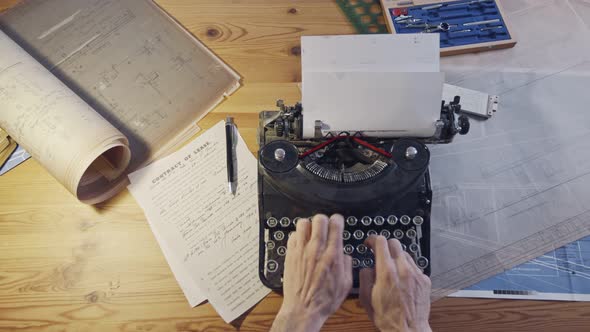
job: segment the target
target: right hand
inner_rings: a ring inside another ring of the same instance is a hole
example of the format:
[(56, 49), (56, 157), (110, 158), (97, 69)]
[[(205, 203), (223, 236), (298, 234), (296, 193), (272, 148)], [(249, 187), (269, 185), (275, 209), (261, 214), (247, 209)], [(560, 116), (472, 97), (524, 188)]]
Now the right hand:
[(428, 322), (430, 306), (431, 281), (416, 265), (408, 253), (403, 250), (399, 241), (395, 239), (387, 240), (382, 236), (371, 236), (365, 241), (366, 245), (373, 249), (375, 257), (375, 269), (364, 269), (360, 271), (360, 292), (359, 296), (361, 304), (367, 311), (370, 318), (380, 331), (432, 331)]

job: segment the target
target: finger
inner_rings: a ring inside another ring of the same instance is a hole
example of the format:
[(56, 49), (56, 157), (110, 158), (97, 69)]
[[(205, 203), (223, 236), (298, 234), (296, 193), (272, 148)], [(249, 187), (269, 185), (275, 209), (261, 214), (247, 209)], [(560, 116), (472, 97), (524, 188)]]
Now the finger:
[(389, 239), (388, 242), (389, 251), (391, 256), (394, 260), (401, 256), (404, 251), (403, 250), (400, 242), (396, 239)]
[(421, 273), (419, 274), (423, 273), (422, 271), (417, 265), (411, 255), (406, 252), (403, 253), (406, 255), (404, 255), (407, 261), (409, 266), (413, 268), (414, 268), (415, 271)]
[(328, 232), (327, 247), (335, 249), (339, 253), (341, 253), (343, 249), (342, 246), (343, 240), (342, 235), (344, 228), (344, 220), (342, 216), (338, 214), (334, 214), (329, 218)]
[[(410, 264), (407, 257), (409, 254), (403, 251), (400, 244), (397, 240), (392, 244), (390, 239), (390, 251), (392, 246), (396, 253), (396, 257), (393, 260), (395, 264), (396, 273), (399, 281), (403, 283), (407, 281), (407, 278), (415, 272), (414, 268)], [(411, 260), (411, 256), (409, 259)]]
[(317, 214), (312, 218), (311, 235), (310, 244), (313, 244), (316, 249), (324, 250), (323, 249), (327, 241), (328, 229), (329, 220), (327, 216), (322, 214)]
[(311, 225), (309, 219), (305, 218), (301, 218), (297, 223), (296, 228), (296, 233), (298, 248), (301, 249), (305, 248), (305, 247), (309, 241), (311, 234)]
[(288, 239), (287, 246), (287, 251), (285, 259), (285, 272), (287, 273), (290, 267), (293, 260), (297, 255), (295, 251), (296, 247), (296, 240), (294, 236), (292, 236)]
[(368, 268), (364, 268), (359, 271), (359, 284), (360, 282), (359, 290), (359, 299), (361, 304), (365, 309), (372, 321), (373, 318), (372, 297), (372, 290), (375, 284), (375, 270)]
[(297, 239), (295, 234), (291, 236), (289, 236), (287, 244), (287, 247), (288, 251), (286, 252), (289, 252), (289, 250), (293, 251), (297, 246)]
[(375, 258), (376, 277), (381, 280), (386, 280), (388, 274), (392, 273), (393, 263), (389, 250), (387, 240), (382, 236), (377, 236), (373, 235), (366, 239), (364, 243), (373, 250)]
[(343, 263), (343, 274), (346, 278), (347, 291), (346, 292), (347, 294), (350, 293), (350, 289), (352, 288), (353, 275), (352, 262), (352, 257), (348, 255), (344, 255)]

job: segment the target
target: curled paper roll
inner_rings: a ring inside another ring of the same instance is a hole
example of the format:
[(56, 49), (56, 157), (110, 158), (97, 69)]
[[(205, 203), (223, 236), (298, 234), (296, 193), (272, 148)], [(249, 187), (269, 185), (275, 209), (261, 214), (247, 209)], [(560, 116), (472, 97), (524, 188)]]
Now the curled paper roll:
[(83, 203), (93, 204), (106, 200), (124, 188), (127, 183), (125, 172), (131, 157), (128, 140), (123, 134), (96, 112), (84, 101), (5, 34), (0, 30), (0, 126), (25, 149), (62, 184)]

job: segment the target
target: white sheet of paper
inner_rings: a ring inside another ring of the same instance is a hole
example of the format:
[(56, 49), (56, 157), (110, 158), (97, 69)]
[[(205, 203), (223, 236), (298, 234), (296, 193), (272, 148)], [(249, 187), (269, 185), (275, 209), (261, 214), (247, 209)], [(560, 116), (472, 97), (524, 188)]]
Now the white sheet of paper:
[(258, 275), (258, 213), (257, 190), (257, 163), (240, 136), (237, 147), (238, 179), (237, 192), (235, 196), (228, 192), (226, 166), (225, 125), (221, 122), (177, 152), (130, 175), (131, 184), (129, 188), (142, 207), (155, 233), (162, 238), (163, 250), (169, 250), (176, 259), (168, 262), (181, 266), (204, 293), (215, 309), (226, 322), (232, 321), (254, 305), (270, 292), (260, 281)]
[(322, 120), (322, 131), (324, 135), (330, 132), (337, 134), (343, 131), (355, 132), (359, 131), (368, 136), (399, 136), (429, 137), (435, 133), (435, 121), (439, 119), (442, 93), (443, 75), (439, 70), (439, 36), (435, 34), (408, 34), (400, 35), (302, 36), (302, 98), (304, 110), (303, 123), (303, 137), (308, 138), (314, 137), (316, 120)]
[[(440, 118), (440, 112), (442, 89), (444, 81), (444, 74), (439, 72), (397, 73), (339, 72), (335, 73), (307, 73), (308, 80), (303, 86), (303, 93), (306, 97), (304, 107), (304, 136), (306, 129), (312, 129), (309, 135), (313, 136), (314, 121), (319, 120), (323, 122), (322, 131), (324, 135), (329, 132), (338, 133), (346, 130), (351, 133), (361, 130), (368, 136), (386, 136), (390, 134), (397, 136), (410, 136), (429, 137), (434, 135), (435, 131), (434, 123)], [(433, 98), (422, 98), (426, 96), (440, 96)], [(307, 112), (311, 110), (321, 110), (321, 112)], [(396, 92), (397, 99), (392, 95), (392, 91)], [(425, 80), (432, 84), (424, 84)], [(330, 89), (322, 89), (327, 85)]]
[(440, 72), (439, 61), (440, 37), (436, 34), (404, 34), (400, 35), (382, 34), (380, 35), (348, 35), (326, 36), (305, 36), (301, 37), (302, 53), (302, 72), (362, 71), (377, 72), (385, 71), (392, 72)]

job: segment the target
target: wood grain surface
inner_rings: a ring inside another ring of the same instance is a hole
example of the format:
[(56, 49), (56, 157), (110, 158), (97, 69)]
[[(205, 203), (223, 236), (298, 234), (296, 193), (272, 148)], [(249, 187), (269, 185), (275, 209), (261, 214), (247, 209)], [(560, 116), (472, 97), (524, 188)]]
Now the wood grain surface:
[[(208, 304), (190, 308), (172, 274), (152, 234), (141, 210), (127, 191), (98, 206), (87, 206), (78, 202), (34, 160), (30, 160), (0, 178), (0, 331), (232, 331), (268, 331), (282, 300), (280, 296), (272, 294), (231, 325), (225, 324)], [(244, 77), (244, 87), (199, 123), (204, 128), (208, 128), (229, 114), (233, 114), (250, 149), (256, 151), (257, 112), (274, 108), (275, 99), (282, 98), (289, 104), (301, 98), (296, 83), (300, 81), (300, 36), (315, 34), (350, 34), (353, 30), (335, 4), (326, 0), (159, 0), (159, 4)], [(432, 308), (431, 321), (434, 331), (590, 331), (590, 305), (582, 303), (452, 299), (437, 301)], [(374, 331), (372, 325), (356, 299), (349, 299), (324, 327), (324, 331)], [(8, 8), (18, 2), (14, 0), (0, 0), (0, 10)]]

